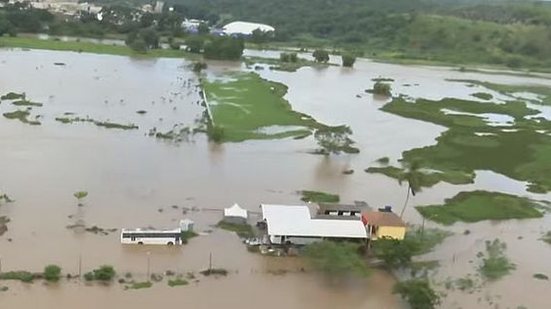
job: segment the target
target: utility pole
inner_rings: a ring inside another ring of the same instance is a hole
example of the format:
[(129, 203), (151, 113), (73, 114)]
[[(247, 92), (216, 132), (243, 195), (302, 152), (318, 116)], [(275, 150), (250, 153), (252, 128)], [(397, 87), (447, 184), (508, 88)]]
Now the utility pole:
[(78, 265), (78, 273), (79, 279), (81, 279), (82, 271), (82, 254), (79, 254)]
[(150, 258), (151, 252), (149, 251), (147, 251), (147, 281), (151, 280), (150, 279)]
[(212, 252), (210, 252), (209, 257), (209, 268), (208, 268), (210, 272), (212, 269)]

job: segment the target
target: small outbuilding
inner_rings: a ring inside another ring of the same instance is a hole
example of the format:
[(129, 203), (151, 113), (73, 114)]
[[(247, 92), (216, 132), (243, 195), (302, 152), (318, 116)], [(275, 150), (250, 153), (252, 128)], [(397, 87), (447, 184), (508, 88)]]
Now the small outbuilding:
[(405, 236), (406, 230), (406, 225), (404, 221), (398, 216), (392, 212), (374, 211), (362, 212), (362, 220), (365, 225), (368, 232), (370, 240), (375, 240), (379, 238), (391, 238), (399, 240), (403, 240)]
[(193, 231), (194, 227), (194, 221), (191, 220), (186, 218), (187, 219), (182, 219), (179, 224), (180, 226), (180, 230), (183, 232), (189, 231)]
[(228, 223), (237, 224), (246, 224), (248, 219), (248, 211), (242, 208), (236, 203), (232, 206), (224, 209), (224, 216), (223, 221)]

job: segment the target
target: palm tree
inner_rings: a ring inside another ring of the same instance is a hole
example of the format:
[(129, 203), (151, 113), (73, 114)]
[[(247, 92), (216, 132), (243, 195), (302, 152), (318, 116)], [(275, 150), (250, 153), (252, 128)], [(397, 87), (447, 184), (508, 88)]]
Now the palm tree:
[(400, 213), (400, 218), (402, 218), (406, 208), (407, 208), (408, 203), (410, 196), (410, 192), (414, 197), (417, 192), (421, 191), (421, 181), (422, 173), (419, 171), (420, 167), (419, 161), (415, 160), (410, 163), (402, 177), (398, 180), (400, 185), (401, 185), (403, 181), (407, 181), (408, 185), (407, 188), (407, 193), (404, 205)]

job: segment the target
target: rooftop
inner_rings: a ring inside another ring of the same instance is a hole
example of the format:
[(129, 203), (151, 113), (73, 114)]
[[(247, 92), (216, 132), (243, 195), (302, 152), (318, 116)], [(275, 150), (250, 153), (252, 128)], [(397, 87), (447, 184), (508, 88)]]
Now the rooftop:
[(315, 237), (342, 238), (367, 238), (366, 230), (361, 220), (350, 220), (320, 219), (311, 217), (309, 208), (306, 206), (298, 206), (276, 205), (262, 204), (262, 217), (267, 223), (268, 234), (273, 235)]
[(391, 212), (372, 211), (362, 212), (362, 217), (368, 224), (378, 226), (388, 226), (405, 227), (406, 225), (404, 221), (398, 216), (395, 213)]
[(247, 22), (239, 21), (235, 21), (237, 22), (232, 22), (224, 26), (223, 29), (224, 32), (229, 35), (235, 34), (250, 35), (252, 34), (254, 30), (258, 29), (264, 32), (276, 31), (273, 27), (265, 24)]

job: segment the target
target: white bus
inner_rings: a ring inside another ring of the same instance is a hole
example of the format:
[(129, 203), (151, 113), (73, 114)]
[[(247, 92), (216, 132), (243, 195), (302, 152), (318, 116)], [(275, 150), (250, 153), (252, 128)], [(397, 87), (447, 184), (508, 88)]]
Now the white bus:
[(179, 227), (178, 229), (166, 230), (157, 230), (135, 229), (121, 229), (121, 244), (137, 244), (142, 245), (146, 244), (157, 245), (169, 245), (167, 246), (177, 245), (181, 244), (181, 239), (182, 231)]

